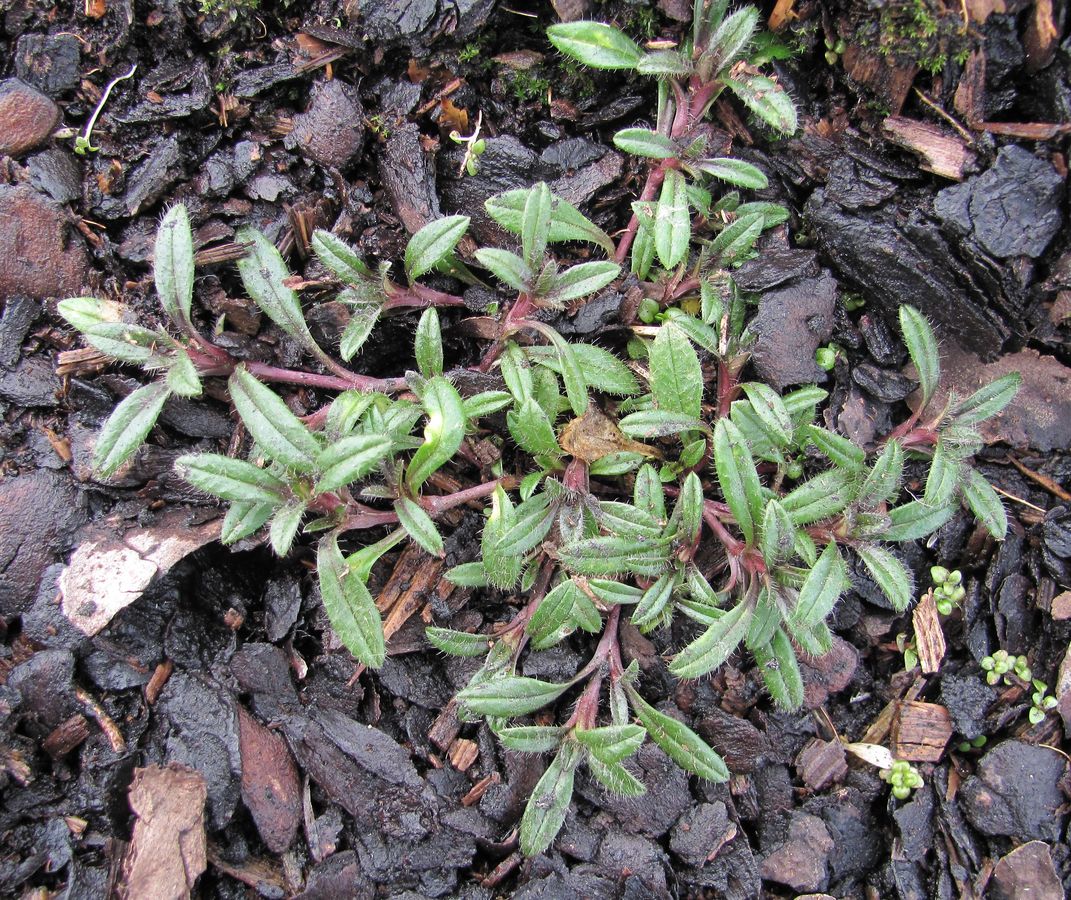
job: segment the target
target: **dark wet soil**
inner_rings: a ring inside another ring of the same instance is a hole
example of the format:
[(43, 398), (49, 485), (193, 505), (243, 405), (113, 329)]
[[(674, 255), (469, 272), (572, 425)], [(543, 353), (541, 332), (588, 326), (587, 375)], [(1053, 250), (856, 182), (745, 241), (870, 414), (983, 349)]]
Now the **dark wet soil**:
[[(149, 265), (156, 222), (171, 202), (185, 203), (194, 222), (201, 262), (195, 307), (201, 326), (223, 323), (220, 344), (282, 366), (299, 355), (241, 294), (228, 245), (239, 225), (254, 223), (310, 282), (326, 274), (310, 259), (302, 235), (332, 227), (372, 257), (397, 261), (409, 234), (443, 213), (473, 215), (473, 237), (491, 245), (505, 239), (481, 210), (487, 196), (541, 179), (609, 230), (617, 229), (644, 172), (609, 140), (616, 128), (651, 122), (654, 92), (646, 84), (562, 65), (541, 36), (556, 19), (577, 13), (614, 18), (634, 35), (677, 39), (691, 3), (488, 0), (238, 5), (234, 16), (204, 13), (193, 2), (11, 0), (0, 6), (0, 895), (99, 898), (141, 873), (127, 849), (171, 772), (185, 765), (203, 776), (204, 828), (186, 832), (159, 895), (204, 897), (1059, 897), (1071, 890), (1066, 737), (1071, 726), (1071, 241), (1068, 240), (1067, 122), (1071, 121), (1071, 42), (1065, 4), (921, 1), (891, 5), (938, 11), (938, 37), (924, 46), (902, 35), (892, 53), (877, 53), (875, 4), (801, 0), (784, 41), (799, 48), (775, 67), (801, 103), (802, 132), (789, 141), (772, 142), (738, 108), (717, 110), (737, 153), (772, 175), (760, 198), (785, 202), (793, 216), (737, 275), (758, 296), (754, 373), (777, 387), (816, 379), (832, 392), (825, 418), (864, 445), (884, 434), (916, 388), (894, 325), (899, 303), (913, 303), (940, 328), (950, 380), (970, 391), (982, 365), (993, 375), (1022, 370), (1026, 388), (978, 462), (1009, 499), (1008, 540), (994, 546), (964, 513), (926, 545), (903, 547), (921, 584), (930, 565), (963, 570), (968, 597), (944, 627), (948, 650), (937, 674), (906, 673), (895, 637), (912, 630), (861, 572), (838, 606), (834, 653), (806, 667), (806, 708), (796, 715), (775, 711), (747, 657), (699, 683), (680, 683), (665, 668), (682, 635), (622, 634), (650, 702), (681, 716), (724, 756), (734, 776), (726, 786), (690, 779), (654, 746), (638, 754), (646, 797), (624, 801), (581, 776), (565, 827), (546, 855), (524, 861), (514, 831), (544, 761), (503, 751), (485, 726), (458, 722), (451, 696), (467, 682), (473, 661), (431, 652), (422, 633), (426, 621), (464, 629), (505, 620), (509, 600), (451, 588), (417, 551), (392, 553), (370, 585), (411, 612), (379, 673), (361, 672), (330, 633), (304, 546), (283, 561), (253, 540), (232, 551), (196, 542), (165, 564), (158, 545), (208, 527), (218, 517), (171, 470), (190, 448), (225, 450), (234, 433), (218, 387), (213, 400), (170, 403), (148, 446), (121, 476), (101, 484), (90, 470), (91, 439), (117, 400), (135, 388), (138, 375), (118, 367), (55, 374), (59, 354), (79, 345), (54, 313), (65, 295), (123, 296), (147, 321), (157, 321)], [(59, 605), (64, 566), (96, 540), (144, 571), (144, 588), (109, 618)], [(926, 782), (907, 802), (893, 800), (874, 767), (845, 752), (841, 738), (896, 749), (910, 712), (947, 725), (940, 748), (916, 762)], [(1026, 655), (1060, 705), (1040, 725), (1030, 725), (1022, 686), (988, 686), (978, 663), (997, 648)], [(358, 371), (393, 377), (411, 366), (412, 314), (390, 319), (357, 361)], [(627, 283), (557, 323), (563, 331), (617, 347)], [(524, 673), (554, 680), (574, 674), (590, 650), (580, 640), (525, 659)], [(56, 127), (80, 131), (111, 80), (137, 64), (133, 79), (118, 83), (93, 134), (98, 153), (78, 157)], [(444, 315), (449, 367), (470, 365), (480, 354), (462, 313)], [(481, 520), (458, 513), (447, 541), (448, 565), (472, 559)], [(448, 132), (470, 128), (481, 111), (488, 146), (474, 177)], [(328, 345), (344, 327), (343, 311), (313, 288), (309, 321)], [(814, 366), (814, 350), (832, 341), (843, 350), (829, 374)], [(933, 41), (955, 41), (943, 66), (932, 65)], [(301, 413), (324, 399), (302, 390), (290, 398)], [(841, 60), (825, 52), (842, 36), (849, 44)], [(71, 624), (97, 616), (92, 635)]]

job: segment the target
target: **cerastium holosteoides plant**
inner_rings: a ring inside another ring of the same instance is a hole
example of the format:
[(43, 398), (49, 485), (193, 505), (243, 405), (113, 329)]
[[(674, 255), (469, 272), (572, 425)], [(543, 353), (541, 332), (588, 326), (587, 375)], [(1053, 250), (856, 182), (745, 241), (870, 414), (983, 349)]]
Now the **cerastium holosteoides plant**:
[[(725, 17), (725, 3), (699, 1), (691, 41), (684, 48), (646, 53), (620, 32), (595, 22), (555, 26), (550, 35), (558, 48), (596, 66), (636, 69), (659, 77), (659, 127), (643, 134), (628, 128), (616, 143), (655, 159), (633, 217), (617, 242), (542, 184), (491, 197), (485, 211), (518, 241), (515, 249), (481, 248), (468, 261), (501, 283), (500, 302), (479, 328), (491, 340), (474, 370), (499, 378), (494, 389), (463, 397), (446, 365), (437, 307), (461, 307), (463, 300), (420, 283), (431, 272), (478, 278), (456, 255), (470, 218), (459, 214), (434, 221), (414, 234), (404, 254), (405, 283), (391, 280), (387, 266), (372, 270), (341, 238), (319, 230), (310, 247), (341, 285), (338, 297), (351, 311), (338, 353), (347, 362), (359, 351), (381, 316), (409, 307), (424, 309), (413, 336), (417, 371), (386, 379), (354, 374), (315, 342), (283, 259), (263, 234), (241, 229), (249, 253), (237, 264), (245, 288), (259, 309), (318, 363), (313, 371), (240, 360), (197, 329), (193, 318), (194, 254), (188, 215), (180, 205), (167, 212), (157, 237), (154, 275), (169, 328), (138, 325), (121, 304), (89, 298), (66, 299), (59, 309), (100, 353), (162, 374), (121, 402), (97, 438), (95, 465), (104, 476), (116, 472), (146, 438), (169, 396), (199, 397), (204, 378), (223, 378), (250, 441), (240, 457), (206, 453), (183, 456), (176, 465), (193, 487), (230, 502), (221, 537), (229, 544), (266, 527), (276, 553), (287, 554), (298, 533), (318, 534), (317, 562), (322, 599), (334, 631), (361, 664), (378, 667), (387, 653), (380, 617), (365, 582), (378, 559), (407, 537), (433, 556), (445, 553), (437, 520), (448, 510), (485, 498), (486, 522), (475, 558), (448, 572), (455, 584), (505, 592), (519, 601), (516, 615), (480, 634), (429, 626), (427, 640), (445, 653), (486, 658), (458, 699), (463, 718), (485, 717), (507, 748), (554, 755), (523, 816), (519, 843), (529, 855), (546, 848), (563, 823), (580, 763), (608, 790), (632, 796), (646, 790), (626, 762), (648, 736), (687, 771), (718, 782), (729, 777), (722, 759), (687, 726), (642, 699), (636, 662), (625, 665), (618, 638), (623, 618), (645, 633), (688, 619), (695, 635), (669, 662), (674, 676), (697, 679), (714, 671), (742, 646), (750, 652), (776, 705), (796, 709), (804, 697), (798, 655), (819, 656), (831, 647), (827, 617), (849, 584), (848, 557), (856, 556), (898, 611), (913, 597), (912, 577), (888, 545), (925, 537), (949, 521), (963, 500), (997, 539), (1006, 533), (1005, 513), (996, 493), (968, 462), (982, 444), (976, 426), (1008, 404), (1018, 386), (1012, 376), (932, 410), (939, 373), (938, 345), (926, 320), (909, 306), (900, 309), (901, 328), (921, 385), (921, 407), (870, 451), (814, 423), (826, 391), (807, 385), (782, 395), (762, 383), (740, 381), (749, 353), (748, 298), (734, 284), (731, 269), (752, 254), (761, 231), (788, 218), (781, 206), (709, 196), (712, 177), (747, 188), (766, 184), (758, 168), (712, 155), (703, 116), (724, 87), (781, 132), (795, 129), (795, 111), (785, 91), (742, 59), (758, 17), (750, 8)], [(644, 300), (642, 322), (630, 322), (632, 366), (602, 347), (568, 341), (547, 322), (619, 280), (629, 248)], [(517, 674), (526, 653), (551, 647), (578, 632), (600, 635), (589, 660), (568, 682), (552, 683)], [(469, 487), (438, 494), (443, 467), (460, 476), (478, 466), (469, 439), (475, 433), (499, 442), (504, 456)], [(338, 393), (328, 405), (300, 419), (268, 383)], [(905, 460), (929, 463), (923, 496), (900, 503)], [(573, 699), (572, 713), (560, 724), (535, 724), (523, 718), (565, 697)], [(586, 261), (571, 264), (559, 244), (584, 244)], [(363, 546), (352, 534), (372, 531)]]

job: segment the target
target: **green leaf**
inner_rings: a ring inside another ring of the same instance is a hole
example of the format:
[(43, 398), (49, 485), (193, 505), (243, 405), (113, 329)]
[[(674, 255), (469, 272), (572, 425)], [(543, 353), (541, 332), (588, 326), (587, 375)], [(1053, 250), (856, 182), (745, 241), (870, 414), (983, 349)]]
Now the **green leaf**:
[(552, 424), (544, 411), (530, 396), (507, 413), (507, 424), (511, 435), (520, 447), (534, 456), (560, 456), (562, 451), (558, 444)]
[(703, 486), (696, 472), (689, 472), (685, 479), (680, 491), (676, 508), (680, 510), (680, 525), (677, 539), (690, 545), (698, 540), (702, 523), (704, 507)]
[(571, 683), (554, 684), (523, 676), (507, 676), (477, 685), (470, 684), (457, 695), (458, 702), (477, 715), (511, 718), (534, 712), (552, 702), (569, 688)]
[(562, 742), (568, 729), (562, 727), (546, 726), (503, 726), (495, 729), (495, 735), (507, 749), (519, 752), (536, 753), (548, 752), (557, 748)]
[(941, 507), (932, 507), (920, 501), (911, 501), (889, 511), (890, 526), (881, 536), (883, 540), (900, 542), (916, 540), (927, 536), (938, 530), (951, 519), (955, 512), (955, 507), (952, 503)]
[(309, 245), (325, 267), (341, 280), (351, 285), (356, 285), (375, 276), (367, 265), (348, 244), (333, 234), (322, 229), (317, 229)]
[(649, 351), (651, 380), (651, 389), (659, 409), (699, 419), (701, 413), (703, 393), (703, 382), (701, 366), (696, 352), (684, 331), (672, 322), (661, 325)]
[(548, 302), (560, 305), (594, 294), (614, 281), (620, 273), (620, 266), (610, 261), (593, 261), (572, 266), (560, 274), (555, 281), (552, 289), (545, 295)]
[(756, 522), (763, 514), (764, 503), (757, 471), (749, 449), (739, 429), (730, 421), (724, 418), (719, 420), (715, 428), (713, 446), (715, 469), (722, 492), (747, 544), (754, 544)]
[(189, 398), (198, 397), (202, 394), (202, 384), (196, 368), (186, 351), (181, 348), (175, 348), (175, 353), (167, 374), (167, 384), (172, 391), (180, 396)]
[(385, 644), (380, 614), (366, 586), (354, 573), (349, 571), (338, 547), (336, 534), (332, 533), (319, 540), (317, 556), (317, 565), (321, 597), (332, 628), (345, 646), (356, 659), (371, 668), (379, 668), (385, 660)]
[(769, 589), (762, 587), (759, 591), (745, 640), (745, 645), (750, 649), (767, 645), (772, 638), (775, 630), (782, 622), (781, 610), (773, 598)]
[(619, 30), (608, 25), (589, 20), (551, 25), (547, 30), (547, 37), (558, 50), (591, 67), (602, 69), (635, 69), (643, 56), (643, 52), (638, 45)]
[(350, 304), (350, 319), (341, 337), (339, 351), (341, 357), (346, 361), (351, 360), (361, 348), (378, 322), (382, 309), (382, 303), (368, 301), (363, 293), (348, 290), (342, 292), (337, 298), (339, 302), (349, 303), (348, 297), (353, 297), (356, 302)]
[(632, 585), (620, 582), (597, 578), (592, 578), (587, 580), (587, 586), (591, 591), (603, 604), (612, 605), (630, 605), (638, 602), (643, 593), (641, 589)]
[(147, 369), (166, 368), (170, 363), (170, 359), (158, 352), (162, 347), (172, 343), (169, 337), (162, 332), (126, 323), (101, 322), (87, 327), (84, 332), (85, 341), (105, 355), (124, 362), (138, 364)]
[(661, 133), (642, 128), (627, 128), (617, 132), (613, 137), (614, 145), (624, 152), (643, 157), (663, 159), (676, 157), (678, 152), (676, 146), (672, 140)]
[(451, 383), (440, 375), (428, 380), (420, 401), (428, 418), (423, 433), (424, 441), (413, 456), (406, 473), (406, 482), (412, 492), (416, 492), (425, 481), (456, 454), (464, 438), (465, 428), (465, 415), (460, 395)]
[(562, 338), (558, 332), (551, 328), (544, 326), (539, 329), (541, 334), (548, 339), (557, 351), (562, 378), (570, 406), (576, 416), (582, 416), (587, 409), (589, 401), (585, 378), (572, 346)]
[(672, 323), (685, 332), (691, 341), (715, 356), (719, 355), (719, 337), (717, 332), (708, 325), (685, 312), (674, 307), (665, 310), (665, 320)]
[(753, 213), (746, 215), (739, 215), (736, 220), (722, 230), (709, 246), (710, 254), (719, 260), (722, 265), (729, 265), (742, 258), (751, 248), (763, 230), (763, 220), (760, 214)]
[(1016, 395), (1021, 386), (1022, 378), (1019, 373), (1009, 373), (982, 387), (965, 400), (955, 405), (951, 411), (950, 416), (959, 426), (968, 426), (980, 423), (994, 416), (1003, 410)]
[(631, 621), (633, 625), (643, 631), (659, 621), (671, 599), (676, 583), (675, 572), (670, 571), (664, 573), (644, 592), (632, 614)]
[(566, 579), (548, 592), (538, 604), (525, 630), (531, 637), (534, 649), (544, 649), (556, 643), (573, 630), (568, 625), (580, 589), (570, 580)]
[(655, 469), (649, 464), (645, 464), (637, 471), (634, 484), (633, 499), (634, 506), (650, 515), (656, 521), (665, 521), (666, 517), (665, 494), (664, 489)]
[(700, 419), (674, 412), (660, 409), (651, 409), (630, 414), (619, 420), (618, 425), (622, 432), (631, 438), (646, 439), (674, 435), (693, 430), (709, 431), (707, 427)]
[(712, 75), (717, 73), (737, 59), (743, 52), (753, 37), (759, 21), (759, 10), (752, 6), (744, 6), (723, 20), (710, 37), (700, 60), (701, 70)]
[(429, 555), (442, 558), (445, 554), (442, 538), (429, 515), (418, 503), (407, 497), (402, 497), (395, 501), (394, 509), (402, 526), (413, 540)]
[(514, 556), (518, 558), (540, 544), (546, 536), (555, 521), (557, 510), (556, 504), (551, 504), (549, 496), (544, 492), (530, 498), (518, 506), (514, 512), (513, 522), (495, 545), (495, 552), (506, 557)]
[(482, 561), (474, 561), (454, 566), (445, 573), (445, 578), (453, 584), (464, 587), (486, 587), (492, 586), (486, 569)]
[(825, 620), (843, 591), (850, 586), (848, 580), (844, 562), (834, 542), (830, 542), (807, 574), (801, 587), (795, 607), (791, 614), (792, 620), (806, 627)]
[(262, 503), (247, 501), (240, 501), (232, 502), (224, 518), (221, 530), (220, 542), (224, 545), (230, 545), (252, 534), (262, 527), (274, 513), (277, 508), (281, 498), (275, 498), (272, 502)]
[(741, 160), (726, 158), (712, 158), (688, 162), (688, 166), (736, 186), (751, 189), (765, 189), (768, 185), (768, 180), (765, 174), (755, 166)]
[[(596, 226), (572, 205), (559, 197), (552, 211), (551, 223), (547, 239), (550, 243), (570, 241), (581, 241), (598, 245), (612, 255), (615, 251), (615, 245), (608, 235)], [(490, 216), (505, 229), (515, 234), (520, 234), (523, 215), (530, 189), (517, 189), (496, 195), (485, 201), (485, 208)]]
[(743, 217), (758, 214), (762, 219), (762, 230), (770, 229), (788, 220), (789, 216), (788, 209), (780, 204), (762, 201), (755, 201), (742, 204), (736, 209), (737, 217)]
[(626, 538), (613, 535), (607, 535), (577, 541), (559, 548), (559, 562), (567, 569), (580, 575), (601, 576), (629, 573), (650, 577), (658, 576), (667, 564), (668, 549), (664, 544), (653, 542), (649, 539)]
[(167, 315), (179, 326), (190, 327), (194, 282), (195, 278), (193, 237), (186, 209), (182, 204), (176, 204), (169, 209), (158, 228), (155, 241), (153, 262), (154, 278), (158, 296)]
[(269, 472), (246, 461), (215, 454), (194, 454), (180, 457), (174, 465), (184, 479), (200, 490), (226, 500), (239, 502), (272, 504), (277, 507), (281, 502), (287, 485)]
[(86, 332), (95, 326), (107, 323), (114, 324), (122, 323), (125, 308), (117, 303), (92, 297), (75, 297), (62, 300), (57, 305), (57, 310), (70, 325), (81, 332)]
[(94, 469), (103, 476), (110, 476), (139, 448), (157, 420), (170, 393), (169, 387), (164, 382), (156, 382), (137, 389), (130, 394), (114, 409), (97, 438), (93, 458)]
[(275, 514), (270, 530), (270, 539), (273, 551), (280, 557), (285, 557), (289, 553), (298, 529), (306, 510), (306, 503), (292, 500), (281, 507)]
[(281, 398), (251, 375), (244, 367), (239, 366), (229, 379), (228, 385), (232, 401), (244, 425), (263, 452), (273, 460), (298, 471), (311, 471), (321, 449), (315, 437), (289, 409)]
[(903, 467), (904, 456), (902, 446), (894, 440), (888, 442), (876, 461), (863, 484), (856, 501), (860, 508), (867, 509), (872, 508), (895, 497), (899, 490)]
[(753, 113), (773, 128), (787, 135), (793, 134), (798, 128), (796, 108), (791, 98), (777, 81), (765, 76), (744, 72), (737, 78), (725, 78), (724, 82), (748, 108)]
[(709, 747), (703, 740), (684, 724), (657, 710), (645, 702), (633, 689), (629, 689), (629, 700), (639, 720), (655, 743), (685, 770), (716, 783), (725, 782), (729, 777), (729, 772), (722, 758)]
[(767, 688), (778, 707), (792, 711), (799, 709), (804, 701), (804, 686), (798, 662), (790, 640), (783, 629), (778, 628), (767, 647), (756, 648), (753, 652)]
[(768, 571), (790, 561), (795, 554), (796, 529), (789, 514), (777, 500), (769, 500), (766, 504), (762, 523), (760, 547)]
[(470, 217), (462, 215), (452, 215), (430, 222), (418, 230), (408, 242), (405, 253), (405, 267), (410, 283), (433, 269), (451, 253), (464, 235), (470, 223)]
[(515, 522), (514, 507), (501, 485), (497, 485), (491, 498), (491, 510), (481, 540), (482, 562), (488, 579), (493, 586), (501, 588), (512, 588), (520, 576), (523, 557), (521, 553), (502, 553), (497, 549), (503, 538)]
[(923, 407), (932, 398), (937, 388), (940, 375), (940, 368), (938, 346), (933, 330), (923, 315), (915, 308), (905, 304), (900, 307), (899, 316), (903, 337), (911, 358), (916, 368), (923, 396)]
[(671, 169), (666, 172), (655, 214), (654, 230), (656, 251), (661, 264), (667, 268), (673, 268), (686, 258), (691, 235), (691, 225), (685, 178), (676, 170)]
[(861, 472), (865, 465), (866, 455), (865, 450), (848, 439), (821, 427), (809, 424), (803, 427), (803, 431), (813, 444), (836, 466), (848, 472), (855, 473)]
[(902, 562), (887, 549), (873, 544), (860, 544), (854, 548), (875, 582), (897, 612), (904, 612), (914, 595), (914, 579)]
[(475, 256), (478, 262), (499, 280), (518, 291), (526, 291), (534, 277), (530, 269), (520, 257), (509, 251), (497, 248), (482, 248), (475, 251)]
[(425, 634), (429, 642), (435, 647), (448, 655), (466, 657), (480, 656), (487, 653), (491, 641), (487, 635), (468, 633), (429, 625), (425, 630)]
[(670, 672), (680, 678), (698, 678), (721, 666), (747, 635), (754, 609), (749, 603), (741, 602), (716, 621), (698, 638), (678, 653), (669, 667)]
[(640, 781), (620, 763), (607, 763), (593, 755), (589, 755), (587, 761), (589, 769), (596, 780), (613, 794), (628, 797), (643, 796), (646, 792), (646, 786)]
[(606, 763), (616, 763), (630, 756), (640, 748), (646, 736), (646, 732), (641, 726), (634, 724), (598, 727), (587, 729), (578, 727), (574, 734), (579, 743), (587, 749), (591, 755)]
[(786, 447), (792, 441), (793, 425), (791, 416), (785, 404), (777, 393), (766, 384), (751, 382), (741, 386), (751, 405), (752, 410), (761, 423), (764, 430), (775, 446)]
[(247, 254), (236, 262), (239, 272), (247, 292), (261, 310), (286, 333), (306, 348), (315, 352), (320, 352), (307, 327), (297, 293), (283, 284), (290, 274), (280, 253), (262, 233), (251, 227), (247, 226), (236, 230), (235, 241), (252, 245)]
[(546, 850), (561, 828), (567, 813), (573, 790), (575, 770), (581, 758), (581, 749), (575, 741), (564, 742), (553, 760), (537, 783), (527, 804), (522, 818), (519, 833), (521, 850), (528, 857), (534, 856)]
[(531, 271), (538, 271), (542, 266), (553, 213), (554, 198), (545, 182), (540, 182), (529, 189), (521, 221), (522, 256)]
[(783, 497), (780, 502), (796, 526), (803, 526), (831, 518), (844, 510), (852, 501), (856, 494), (856, 487), (851, 474), (841, 469), (830, 469), (808, 480)]
[(664, 523), (664, 516), (657, 517), (647, 510), (620, 501), (599, 501), (595, 513), (598, 522), (606, 530), (614, 534), (625, 537), (645, 537), (656, 538), (661, 535)]
[(692, 74), (695, 68), (690, 59), (682, 53), (670, 49), (645, 53), (636, 66), (636, 71), (641, 74), (659, 77), (674, 77), (683, 78)]
[[(627, 396), (635, 394), (639, 391), (639, 385), (631, 370), (613, 354), (599, 346), (581, 343), (571, 343), (570, 346), (584, 377), (585, 383), (595, 390), (619, 396)], [(562, 375), (562, 367), (556, 349), (548, 347), (534, 346), (527, 349), (528, 358)]]
[(966, 477), (961, 486), (962, 496), (974, 515), (986, 528), (992, 536), (998, 540), (1005, 540), (1008, 527), (1007, 515), (1003, 504), (999, 496), (981, 473), (972, 468), (965, 468)]
[(321, 473), (315, 488), (315, 493), (320, 494), (337, 490), (370, 473), (383, 458), (390, 452), (392, 444), (389, 438), (377, 435), (358, 434), (345, 437), (331, 443), (317, 458), (317, 467)]
[(418, 324), (415, 336), (415, 356), (419, 370), (426, 379), (443, 374), (443, 347), (438, 314), (434, 307), (429, 307), (422, 314)]
[(927, 478), (923, 500), (928, 506), (939, 507), (947, 505), (954, 495), (962, 479), (963, 464), (952, 456), (944, 442), (938, 438), (930, 464), (930, 469)]
[(513, 403), (513, 397), (511, 393), (504, 391), (485, 391), (468, 398), (463, 399), (463, 408), (466, 419), (473, 420), (488, 416), (506, 407)]

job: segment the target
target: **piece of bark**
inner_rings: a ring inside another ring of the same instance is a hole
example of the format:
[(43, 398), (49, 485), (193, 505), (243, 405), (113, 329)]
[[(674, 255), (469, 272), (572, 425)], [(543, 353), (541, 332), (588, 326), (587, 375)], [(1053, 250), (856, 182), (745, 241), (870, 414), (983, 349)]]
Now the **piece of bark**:
[(479, 746), (471, 740), (458, 738), (450, 747), (448, 757), (452, 765), (460, 772), (465, 772), (475, 762), (479, 755)]
[(135, 770), (129, 794), (129, 804), (136, 817), (132, 839), (123, 864), (121, 896), (133, 900), (150, 897), (156, 900), (177, 900), (190, 897), (192, 887), (208, 864), (204, 823), (204, 811), (207, 794), (205, 780), (200, 772), (172, 763), (165, 767), (155, 766)]
[(932, 123), (915, 120), (900, 116), (889, 116), (883, 123), (884, 132), (891, 141), (920, 156), (922, 168), (940, 176), (959, 181), (974, 164), (976, 157), (962, 137), (952, 134)]
[(970, 54), (965, 64), (953, 101), (954, 109), (973, 127), (984, 117), (985, 95), (985, 74), (986, 66), (984, 53), (980, 48)]
[(457, 715), (457, 704), (455, 700), (451, 700), (442, 710), (431, 726), (428, 736), (430, 742), (441, 750), (446, 751), (458, 735), (461, 725)]
[(1054, 620), (1061, 621), (1071, 618), (1071, 591), (1064, 591), (1053, 598), (1050, 609), (1051, 615)]
[(1060, 32), (1055, 19), (1052, 0), (1035, 0), (1023, 36), (1023, 42), (1026, 58), (1024, 67), (1027, 73), (1033, 74), (1047, 67), (1053, 61)]
[(800, 777), (807, 786), (813, 790), (820, 791), (841, 780), (848, 772), (844, 746), (840, 741), (824, 741), (818, 738), (814, 738), (805, 745), (796, 758), (795, 766)]
[(919, 70), (917, 65), (903, 65), (891, 64), (877, 54), (865, 50), (855, 45), (849, 45), (842, 55), (842, 63), (847, 74), (855, 81), (870, 89), (886, 102), (893, 116), (899, 115), (902, 109), (909, 91)]
[(893, 754), (896, 758), (913, 762), (938, 762), (942, 756), (953, 731), (951, 717), (947, 709), (941, 705), (917, 701), (899, 702), (892, 726)]
[(432, 558), (414, 544), (410, 544), (402, 553), (390, 577), (375, 602), (380, 611), (388, 613), (384, 623), (384, 636), (388, 641), (427, 600), (438, 582), (443, 570), (443, 561)]
[(58, 725), (43, 741), (41, 747), (54, 759), (58, 759), (68, 754), (89, 737), (90, 729), (88, 719), (80, 714), (76, 714)]
[(914, 610), (912, 615), (916, 641), (916, 649), (923, 674), (932, 674), (938, 671), (946, 650), (946, 644), (941, 623), (932, 594), (927, 592)]
[(301, 822), (302, 812), (301, 788), (297, 769), (285, 740), (278, 734), (265, 727), (239, 705), (240, 747), (242, 762), (241, 790), (243, 802), (250, 812), (259, 833), (265, 844), (273, 853), (280, 854), (288, 849)]

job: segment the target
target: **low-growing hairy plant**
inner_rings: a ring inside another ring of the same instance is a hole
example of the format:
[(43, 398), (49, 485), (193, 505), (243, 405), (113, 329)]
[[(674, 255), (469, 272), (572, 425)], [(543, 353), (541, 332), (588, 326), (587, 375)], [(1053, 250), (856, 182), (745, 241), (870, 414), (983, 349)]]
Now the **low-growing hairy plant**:
[[(315, 342), (279, 251), (255, 229), (238, 231), (250, 251), (237, 265), (245, 288), (259, 308), (324, 371), (283, 369), (237, 358), (197, 330), (193, 316), (194, 260), (192, 232), (183, 206), (170, 209), (156, 238), (154, 277), (169, 328), (138, 325), (121, 304), (89, 298), (66, 299), (59, 309), (99, 352), (162, 375), (121, 401), (97, 439), (95, 465), (104, 476), (116, 472), (146, 438), (169, 396), (199, 397), (203, 378), (223, 378), (250, 441), (242, 455), (190, 454), (176, 464), (191, 485), (229, 502), (221, 538), (228, 544), (266, 528), (275, 552), (286, 554), (299, 533), (319, 535), (316, 553), (321, 596), (333, 629), (358, 661), (376, 668), (387, 654), (381, 621), (366, 582), (378, 559), (406, 538), (440, 558), (445, 546), (437, 521), (447, 510), (486, 498), (486, 521), (477, 553), (447, 574), (457, 584), (511, 593), (522, 601), (514, 617), (479, 634), (429, 626), (427, 640), (445, 653), (486, 658), (458, 699), (463, 719), (485, 718), (507, 748), (554, 755), (523, 813), (519, 843), (527, 855), (545, 850), (564, 821), (578, 767), (612, 792), (634, 796), (646, 790), (627, 761), (648, 737), (688, 772), (718, 782), (730, 775), (722, 759), (692, 729), (642, 698), (637, 664), (623, 660), (618, 630), (624, 620), (646, 633), (688, 620), (691, 639), (671, 658), (670, 673), (696, 679), (713, 672), (742, 646), (751, 654), (775, 704), (793, 710), (804, 701), (799, 656), (821, 656), (832, 644), (827, 618), (849, 583), (849, 560), (855, 557), (900, 612), (913, 597), (912, 576), (890, 547), (927, 536), (950, 520), (963, 500), (998, 540), (1007, 528), (1001, 500), (968, 460), (982, 445), (976, 426), (1009, 403), (1019, 383), (1013, 375), (933, 409), (939, 374), (938, 345), (926, 320), (910, 306), (900, 308), (901, 329), (921, 384), (922, 405), (871, 452), (814, 423), (826, 391), (807, 385), (781, 395), (763, 383), (740, 380), (748, 359), (748, 298), (733, 282), (730, 269), (751, 254), (762, 230), (788, 217), (775, 203), (742, 203), (735, 192), (714, 203), (706, 187), (713, 176), (747, 188), (766, 184), (759, 170), (735, 160), (709, 156), (703, 116), (725, 86), (759, 116), (784, 132), (795, 129), (795, 110), (781, 87), (740, 60), (758, 20), (750, 8), (725, 17), (725, 2), (696, 1), (697, 20), (689, 46), (646, 53), (619, 31), (594, 22), (553, 27), (550, 38), (562, 50), (596, 66), (636, 69), (660, 77), (659, 128), (620, 132), (617, 144), (656, 159), (633, 218), (618, 243), (542, 183), (489, 198), (485, 211), (517, 240), (515, 248), (481, 247), (469, 261), (500, 283), (500, 301), (480, 329), (491, 340), (475, 370), (499, 378), (495, 389), (463, 397), (446, 363), (437, 308), (461, 307), (463, 300), (420, 283), (430, 272), (477, 279), (455, 252), (470, 223), (468, 215), (447, 215), (414, 233), (404, 253), (404, 284), (371, 267), (334, 234), (316, 231), (311, 249), (341, 285), (338, 298), (352, 313), (338, 348), (343, 362), (355, 357), (384, 313), (422, 307), (413, 338), (417, 370), (392, 379), (356, 375)], [(644, 297), (642, 321), (631, 323), (632, 367), (603, 347), (567, 341), (548, 321), (616, 282), (630, 247)], [(579, 631), (599, 636), (587, 663), (568, 681), (552, 683), (519, 674), (526, 653), (550, 648)], [(471, 471), (470, 435), (492, 436), (506, 451), (495, 478), (441, 494), (442, 470)], [(267, 384), (291, 384), (338, 393), (327, 406), (300, 419)], [(908, 459), (928, 467), (923, 495), (901, 502), (903, 474)], [(573, 701), (571, 714), (557, 725), (525, 718), (564, 697)], [(585, 244), (585, 262), (572, 262), (561, 244)], [(374, 539), (361, 545), (352, 535), (370, 529)]]

